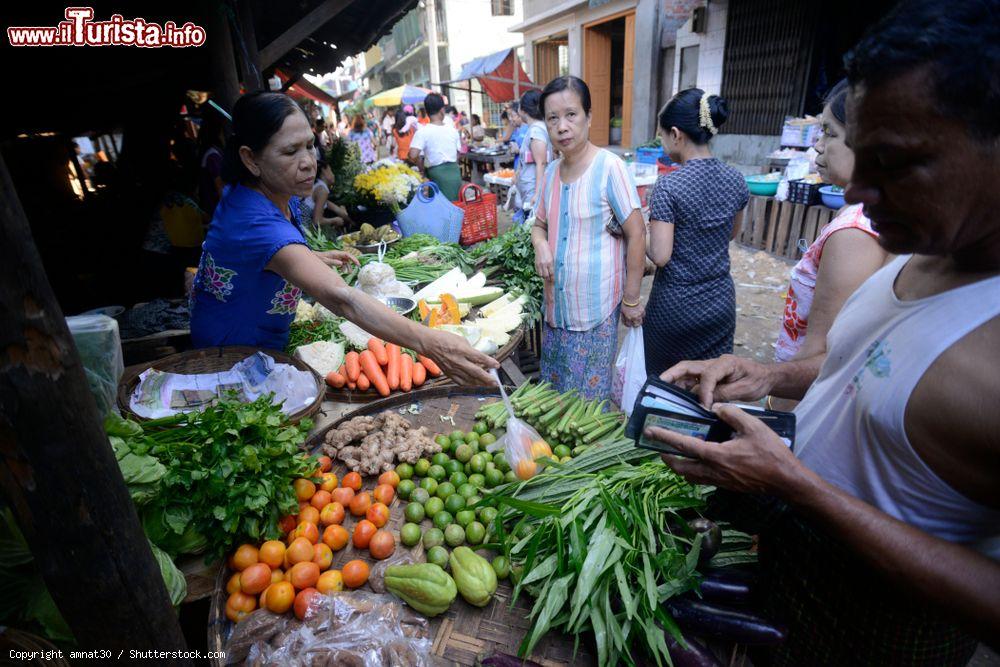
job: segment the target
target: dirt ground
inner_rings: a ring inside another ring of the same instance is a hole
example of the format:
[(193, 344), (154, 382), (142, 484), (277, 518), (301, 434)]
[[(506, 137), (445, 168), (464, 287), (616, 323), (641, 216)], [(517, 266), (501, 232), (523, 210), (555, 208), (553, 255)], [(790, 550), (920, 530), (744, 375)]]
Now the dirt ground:
[[(764, 362), (772, 361), (781, 318), (792, 261), (773, 257), (766, 253), (732, 243), (730, 247), (731, 272), (736, 288), (736, 330), (734, 338), (734, 354)], [(645, 302), (652, 287), (653, 275), (644, 276), (641, 294)], [(622, 326), (619, 338), (623, 340), (625, 331)]]
[[(736, 288), (737, 320), (734, 342), (734, 354), (762, 361), (772, 361), (790, 272), (794, 262), (772, 256), (764, 252), (742, 246), (733, 242), (730, 247), (731, 271)], [(501, 234), (512, 225), (510, 214), (500, 208), (498, 216), (498, 229)], [(652, 287), (653, 275), (646, 275), (643, 281), (641, 294), (645, 302)], [(623, 325), (619, 331), (619, 341), (623, 340), (626, 332)]]

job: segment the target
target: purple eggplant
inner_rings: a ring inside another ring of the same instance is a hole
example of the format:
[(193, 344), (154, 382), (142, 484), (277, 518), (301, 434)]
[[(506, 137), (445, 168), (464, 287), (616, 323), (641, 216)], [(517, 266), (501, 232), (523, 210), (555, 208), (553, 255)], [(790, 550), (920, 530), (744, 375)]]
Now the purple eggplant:
[(665, 637), (670, 657), (674, 667), (721, 667), (721, 664), (710, 650), (701, 643), (686, 636), (687, 649), (678, 642), (668, 632)]
[(747, 573), (739, 571), (732, 571), (728, 569), (709, 570), (705, 573), (699, 589), (704, 600), (725, 605), (733, 605), (742, 606), (750, 603), (753, 596), (753, 591), (752, 587), (753, 577)]
[(739, 610), (718, 606), (695, 600), (680, 597), (669, 600), (666, 604), (668, 610), (681, 628), (687, 633), (706, 638), (752, 645), (773, 645), (782, 643), (786, 636), (786, 631), (758, 616)]
[(543, 667), (536, 662), (529, 660), (525, 660), (515, 656), (503, 653), (494, 653), (494, 654), (479, 661), (479, 665), (483, 667)]
[(703, 536), (699, 554), (699, 563), (704, 564), (711, 560), (718, 551), (722, 543), (722, 532), (720, 527), (714, 522), (701, 516), (688, 522), (690, 528)]

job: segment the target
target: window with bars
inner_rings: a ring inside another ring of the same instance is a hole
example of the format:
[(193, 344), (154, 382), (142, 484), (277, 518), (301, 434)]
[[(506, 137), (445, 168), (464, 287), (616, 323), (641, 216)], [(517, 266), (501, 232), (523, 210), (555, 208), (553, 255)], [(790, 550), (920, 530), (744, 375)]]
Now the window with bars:
[(513, 0), (491, 0), (491, 8), (493, 16), (511, 16), (514, 14), (513, 9)]
[(786, 116), (802, 115), (818, 16), (814, 3), (803, 3), (792, 0), (744, 0), (729, 4), (727, 20), (721, 93), (728, 103), (731, 115), (721, 132), (732, 134), (779, 134)]

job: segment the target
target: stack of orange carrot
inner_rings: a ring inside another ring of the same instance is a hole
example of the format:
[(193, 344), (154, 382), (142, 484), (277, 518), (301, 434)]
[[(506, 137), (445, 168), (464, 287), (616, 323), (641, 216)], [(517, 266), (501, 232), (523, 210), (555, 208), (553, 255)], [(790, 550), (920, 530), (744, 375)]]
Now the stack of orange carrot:
[(330, 372), (326, 377), (327, 384), (335, 388), (348, 388), (352, 390), (366, 391), (373, 387), (383, 398), (396, 390), (407, 392), (424, 384), (428, 377), (438, 377), (443, 373), (434, 361), (421, 355), (417, 355), (417, 360), (398, 345), (391, 343), (387, 344), (374, 336), (368, 341), (367, 349), (361, 352), (351, 351), (345, 355), (345, 362), (338, 371)]

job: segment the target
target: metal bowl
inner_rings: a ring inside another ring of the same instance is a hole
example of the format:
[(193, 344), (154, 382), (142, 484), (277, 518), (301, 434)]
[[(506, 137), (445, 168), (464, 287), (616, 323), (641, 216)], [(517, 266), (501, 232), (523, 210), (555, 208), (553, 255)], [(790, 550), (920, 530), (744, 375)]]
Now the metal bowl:
[(412, 298), (397, 296), (391, 296), (387, 297), (380, 297), (377, 299), (393, 310), (401, 315), (406, 315), (413, 311), (417, 306), (417, 302)]

